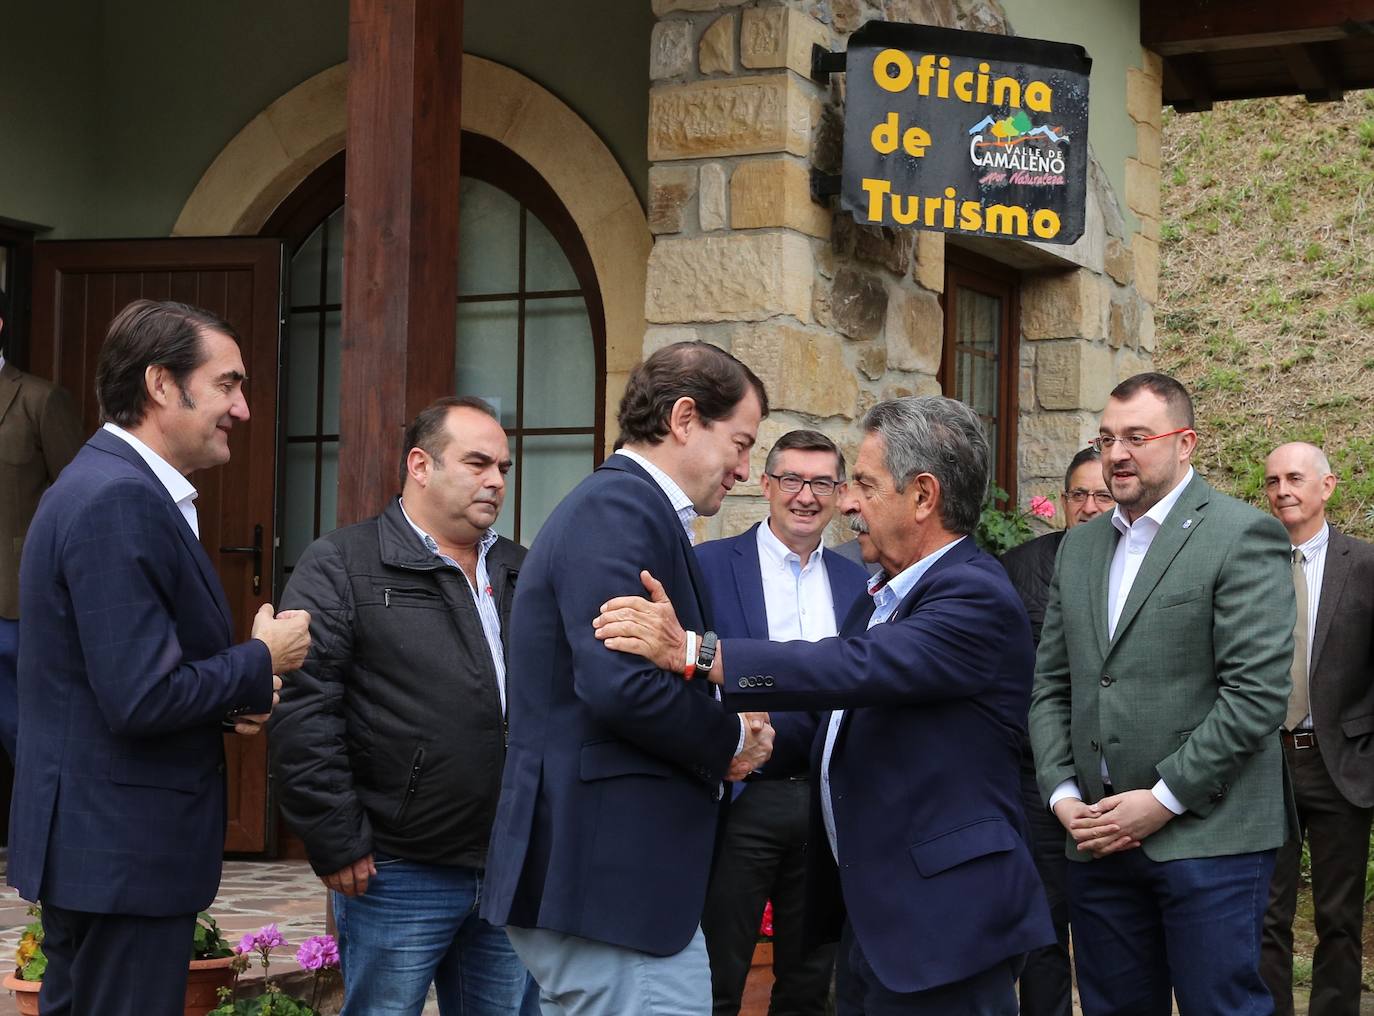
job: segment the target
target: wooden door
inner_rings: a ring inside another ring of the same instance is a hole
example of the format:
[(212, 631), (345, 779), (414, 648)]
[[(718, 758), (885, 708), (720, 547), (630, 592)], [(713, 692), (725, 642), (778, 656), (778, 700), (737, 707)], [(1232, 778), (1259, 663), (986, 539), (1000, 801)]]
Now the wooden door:
[[(231, 430), (229, 464), (190, 476), (199, 493), (196, 501), (201, 539), (221, 578), (235, 622), (237, 639), (246, 639), (258, 605), (272, 598), (280, 324), (282, 252), (280, 241), (257, 238), (178, 238), (128, 241), (62, 241), (36, 244), (29, 366), (32, 372), (55, 381), (77, 397), (86, 429), (93, 432), (100, 423), (93, 382), (98, 352), (108, 325), (116, 313), (136, 298), (170, 299), (205, 308), (225, 318), (239, 333), (248, 381), (244, 387), (251, 420)], [(225, 738), (229, 797), (226, 852), (262, 853), (270, 843), (266, 737)]]

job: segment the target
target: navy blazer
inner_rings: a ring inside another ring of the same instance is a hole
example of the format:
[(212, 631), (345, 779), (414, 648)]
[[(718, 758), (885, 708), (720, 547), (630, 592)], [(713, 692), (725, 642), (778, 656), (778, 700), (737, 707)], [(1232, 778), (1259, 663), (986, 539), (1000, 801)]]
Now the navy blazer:
[(271, 659), (266, 645), (257, 639), (233, 646), (230, 612), (209, 558), (165, 488), (135, 451), (115, 434), (98, 430), (43, 496), (26, 539), (20, 572), (19, 737), (10, 831), (8, 881), (25, 898), (85, 912), (159, 917), (190, 914), (209, 906), (219, 886), (226, 818), (222, 720), (233, 711), (268, 712), (271, 704)]
[[(769, 633), (758, 552), (757, 531), (761, 523), (757, 523), (742, 534), (701, 544), (695, 550), (704, 580), (706, 595), (716, 626), (715, 630), (721, 638), (739, 638), (769, 639)], [(862, 567), (826, 547), (823, 557), (831, 590), (837, 628), (857, 600), (867, 592), (867, 574)]]
[(657, 955), (672, 955), (684, 949), (700, 925), (723, 781), (739, 740), (740, 721), (720, 704), (709, 681), (684, 682), (681, 674), (662, 671), (640, 657), (608, 650), (594, 636), (592, 622), (607, 599), (644, 592), (639, 573), (646, 568), (663, 583), (683, 622), (699, 632), (710, 625), (695, 556), (668, 498), (644, 470), (626, 456), (613, 455), (564, 499), (545, 522), (522, 567), (510, 620), (508, 683), (509, 744), (487, 863), (482, 915), (493, 924), (548, 929)]
[[(841, 864), (837, 872), (822, 823), (818, 778), (813, 806), (812, 850), (808, 851), (808, 925), (814, 937), (835, 938), (845, 910), (866, 957), (884, 986), (895, 992), (921, 991), (963, 979), (1055, 939), (1042, 886), (1027, 848), (1018, 769), (1035, 659), (1026, 614), (1001, 565), (966, 539), (937, 561), (899, 604), (891, 620), (867, 630), (873, 601), (861, 600), (846, 619), (840, 637), (813, 643), (726, 639), (723, 651), (725, 704), (735, 710), (846, 710), (830, 761), (830, 785)], [(813, 767), (818, 774), (829, 714), (820, 713), (810, 743)], [(798, 746), (780, 733), (775, 758)]]
[[(701, 544), (695, 550), (705, 583), (705, 592), (718, 637), (768, 639), (769, 635), (757, 541), (758, 522), (742, 534)], [(837, 630), (857, 601), (866, 599), (868, 575), (863, 567), (827, 548), (822, 551), (830, 587)], [(785, 758), (763, 770), (770, 777), (783, 777), (806, 772), (809, 766), (808, 757), (794, 757), (789, 768)], [(778, 734), (785, 739), (799, 735), (791, 729), (795, 723), (808, 724), (809, 717), (781, 713), (771, 718)], [(748, 786), (744, 783), (736, 783), (736, 796)], [(814, 728), (803, 726), (808, 739)]]

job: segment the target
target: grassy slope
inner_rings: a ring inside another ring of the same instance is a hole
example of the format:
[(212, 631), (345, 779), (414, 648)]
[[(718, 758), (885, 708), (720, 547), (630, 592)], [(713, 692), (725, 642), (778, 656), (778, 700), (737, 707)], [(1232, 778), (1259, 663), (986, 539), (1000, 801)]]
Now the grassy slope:
[(1227, 103), (1208, 113), (1179, 116), (1166, 110), (1164, 132), (1158, 368), (1177, 375), (1194, 391), (1199, 413), (1200, 446), (1195, 462), (1216, 486), (1262, 505), (1263, 458), (1273, 446), (1287, 440), (1307, 440), (1324, 446), (1341, 481), (1329, 512), (1336, 524), (1357, 535), (1374, 539), (1374, 337), (1374, 92), (1351, 93), (1342, 103), (1307, 104), (1301, 97)]

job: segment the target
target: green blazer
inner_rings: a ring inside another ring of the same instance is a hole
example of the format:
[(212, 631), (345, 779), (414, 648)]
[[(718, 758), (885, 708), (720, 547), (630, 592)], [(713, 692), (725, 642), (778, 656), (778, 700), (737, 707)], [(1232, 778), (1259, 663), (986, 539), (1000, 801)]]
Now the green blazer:
[[(1219, 492), (1195, 474), (1151, 543), (1122, 611), (1113, 640), (1108, 638), (1108, 573), (1119, 536), (1108, 513), (1070, 530), (1061, 543), (1039, 646), (1029, 728), (1040, 790), (1046, 800), (1065, 779), (1074, 778), (1088, 803), (1104, 797), (1100, 760), (1105, 753), (1115, 792), (1151, 788), (1160, 777), (1187, 810), (1143, 842), (1141, 849), (1154, 861), (1233, 854), (1279, 847), (1288, 835), (1293, 812), (1278, 731), (1286, 712), (1294, 647), (1295, 604), (1287, 533), (1276, 519)], [(1071, 860), (1090, 860), (1068, 840), (1066, 849)]]

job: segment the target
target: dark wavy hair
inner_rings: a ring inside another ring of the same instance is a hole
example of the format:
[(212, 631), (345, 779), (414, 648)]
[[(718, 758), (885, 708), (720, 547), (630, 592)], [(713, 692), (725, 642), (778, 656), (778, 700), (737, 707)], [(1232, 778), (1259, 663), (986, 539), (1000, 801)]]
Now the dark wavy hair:
[(208, 331), (222, 333), (239, 343), (239, 335), (224, 319), (209, 311), (178, 302), (141, 299), (129, 303), (111, 322), (99, 354), (95, 380), (96, 392), (102, 420), (127, 428), (138, 425), (144, 419), (149, 400), (144, 374), (149, 366), (158, 365), (167, 369), (184, 398), (187, 379), (207, 359), (201, 336)]
[(769, 414), (768, 400), (763, 383), (744, 363), (719, 347), (699, 341), (673, 343), (657, 351), (632, 370), (616, 416), (621, 431), (617, 446), (627, 443), (658, 444), (668, 435), (671, 409), (680, 398), (689, 397), (694, 400), (698, 415), (708, 423), (729, 417), (751, 388), (758, 397), (763, 417)]

